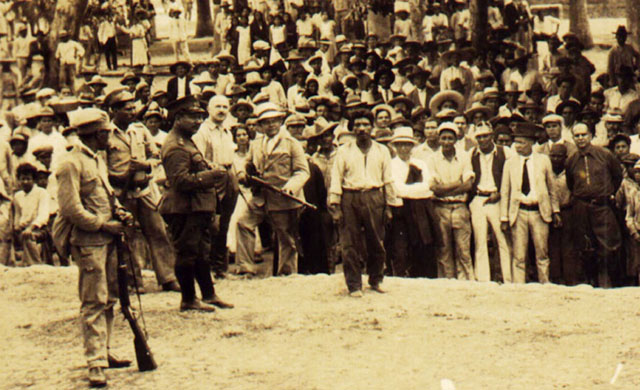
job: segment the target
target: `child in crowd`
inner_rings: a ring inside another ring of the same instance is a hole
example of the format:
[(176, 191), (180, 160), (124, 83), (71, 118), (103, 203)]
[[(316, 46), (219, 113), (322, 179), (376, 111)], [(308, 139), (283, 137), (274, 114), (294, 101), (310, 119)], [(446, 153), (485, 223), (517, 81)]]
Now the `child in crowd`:
[(42, 235), (42, 228), (46, 226), (50, 217), (49, 212), (50, 197), (45, 189), (34, 185), (37, 173), (37, 169), (32, 163), (24, 162), (18, 166), (17, 171), (18, 184), (20, 189), (15, 195), (13, 200), (14, 218), (14, 234), (17, 243), (21, 244), (23, 251), (22, 264), (26, 266), (43, 263), (38, 242)]

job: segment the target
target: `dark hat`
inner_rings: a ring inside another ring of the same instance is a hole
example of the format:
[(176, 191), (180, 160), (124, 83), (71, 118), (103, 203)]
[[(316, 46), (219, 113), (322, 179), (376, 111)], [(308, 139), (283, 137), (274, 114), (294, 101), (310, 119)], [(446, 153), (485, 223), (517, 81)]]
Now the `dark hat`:
[(110, 106), (115, 104), (127, 102), (136, 100), (132, 93), (125, 87), (120, 87), (122, 88), (117, 88), (112, 91), (108, 94), (106, 96), (104, 101), (105, 105)]
[(202, 107), (200, 103), (193, 95), (189, 95), (176, 100), (170, 103), (167, 107), (168, 113), (169, 111), (168, 118), (171, 123), (177, 114), (184, 113), (195, 113), (206, 114), (206, 111)]
[(391, 78), (391, 82), (392, 84), (395, 80), (395, 74), (389, 69), (380, 69), (375, 73), (374, 78), (374, 83), (377, 84), (379, 83), (381, 77), (386, 74), (387, 75)]
[(611, 140), (608, 145), (609, 149), (613, 149), (616, 143), (620, 142), (621, 141), (625, 142), (627, 145), (631, 145), (631, 140), (629, 136), (623, 133), (617, 133)]
[(625, 165), (629, 165), (633, 166), (639, 159), (640, 161), (640, 155), (633, 153), (627, 153), (621, 157), (621, 162)]
[(597, 119), (599, 117), (597, 113), (591, 109), (587, 107), (580, 112), (578, 116), (578, 120), (581, 121), (587, 118), (591, 117)]
[(578, 113), (581, 107), (580, 102), (572, 98), (569, 99), (564, 101), (563, 101), (557, 105), (556, 110), (555, 109), (556, 114), (561, 114), (564, 108), (568, 106), (572, 107), (576, 113)]
[(518, 123), (514, 132), (513, 137), (519, 137), (533, 139), (537, 139), (537, 134), (542, 131), (544, 131), (543, 127), (530, 122), (525, 122), (521, 123)]
[(185, 61), (177, 61), (177, 62), (171, 65), (170, 68), (171, 73), (175, 73), (178, 66), (181, 65), (186, 67), (188, 72), (191, 68), (191, 64), (189, 62)]
[(626, 26), (622, 25), (619, 25), (617, 29), (614, 33), (616, 35), (628, 35), (628, 30), (627, 32)]
[(38, 170), (35, 165), (27, 161), (28, 162), (23, 162), (19, 164), (16, 171), (18, 176), (25, 174), (27, 174), (36, 175), (36, 174)]
[(557, 143), (553, 145), (552, 146), (549, 153), (550, 156), (555, 155), (562, 156), (566, 156), (567, 154), (567, 148), (565, 144), (563, 143)]

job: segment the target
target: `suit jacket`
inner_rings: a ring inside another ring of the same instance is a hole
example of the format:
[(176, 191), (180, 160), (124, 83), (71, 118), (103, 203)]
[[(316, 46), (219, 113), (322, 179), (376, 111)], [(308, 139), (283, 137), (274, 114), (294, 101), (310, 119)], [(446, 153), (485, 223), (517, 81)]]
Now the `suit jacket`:
[[(177, 99), (178, 92), (177, 79), (175, 76), (168, 80), (167, 87), (167, 95), (169, 104)], [(192, 76), (186, 76), (185, 96), (191, 95), (189, 83), (190, 84), (192, 80)]]
[[(290, 190), (296, 197), (304, 199), (303, 187), (309, 178), (310, 174), (309, 166), (304, 152), (300, 143), (284, 130), (280, 130), (273, 148), (268, 148), (266, 136), (257, 138), (251, 144), (248, 161), (252, 162), (261, 178), (270, 184), (283, 189)], [(296, 209), (302, 206), (298, 203), (288, 199), (272, 191), (263, 190), (262, 194), (268, 210), (272, 211)]]
[[(534, 189), (538, 196), (538, 204), (541, 216), (544, 221), (548, 223), (552, 222), (552, 213), (559, 212), (559, 203), (553, 183), (553, 173), (550, 160), (548, 157), (539, 153), (533, 152), (529, 159), (529, 163), (533, 162), (535, 168), (533, 175), (529, 177), (531, 189)], [(501, 187), (501, 196), (500, 203), (501, 221), (508, 221), (512, 226), (516, 221), (520, 205), (523, 169), (523, 165), (521, 161), (520, 155), (515, 155), (505, 161)]]
[(215, 185), (221, 176), (227, 175), (225, 170), (214, 170), (210, 169), (203, 156), (191, 139), (172, 129), (167, 136), (161, 151), (162, 161), (167, 177), (167, 189), (163, 195), (159, 210), (161, 214), (188, 214), (194, 212), (215, 212), (217, 199), (215, 189)]

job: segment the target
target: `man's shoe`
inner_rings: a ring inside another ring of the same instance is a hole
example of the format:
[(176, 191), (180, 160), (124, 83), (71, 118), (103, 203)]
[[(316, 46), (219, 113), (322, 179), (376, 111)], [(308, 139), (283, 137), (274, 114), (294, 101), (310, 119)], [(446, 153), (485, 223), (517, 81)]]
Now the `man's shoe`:
[(387, 293), (378, 285), (380, 284), (375, 284), (370, 286), (370, 289), (378, 293), (382, 294)]
[(216, 295), (215, 294), (213, 298), (203, 299), (202, 302), (215, 306), (222, 309), (227, 309), (234, 308), (234, 305), (223, 301)]
[(363, 292), (360, 290), (357, 290), (349, 292), (349, 296), (355, 298), (362, 298), (363, 296)]
[(129, 367), (131, 364), (131, 360), (123, 359), (117, 357), (116, 355), (109, 353), (108, 356), (108, 368), (122, 368)]
[(169, 291), (180, 292), (181, 290), (179, 284), (175, 281), (170, 281), (172, 282), (167, 282), (163, 284), (162, 285), (162, 290), (165, 291)]
[(89, 386), (93, 388), (101, 388), (107, 386), (107, 380), (102, 367), (93, 367), (89, 369), (88, 377), (89, 381)]
[(192, 302), (181, 302), (180, 307), (180, 311), (194, 311), (211, 312), (215, 312), (215, 308), (211, 306), (202, 304), (202, 302), (196, 299)]
[(222, 272), (216, 272), (214, 276), (215, 279), (226, 279), (226, 273)]

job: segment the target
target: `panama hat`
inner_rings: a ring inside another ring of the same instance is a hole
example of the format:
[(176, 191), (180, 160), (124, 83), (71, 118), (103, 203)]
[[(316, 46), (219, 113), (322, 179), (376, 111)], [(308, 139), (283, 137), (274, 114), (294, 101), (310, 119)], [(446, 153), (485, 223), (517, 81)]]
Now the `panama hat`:
[(453, 101), (458, 109), (459, 110), (463, 108), (464, 100), (463, 95), (456, 91), (452, 90), (444, 90), (435, 94), (431, 99), (429, 103), (429, 108), (432, 114), (436, 113), (440, 110), (440, 106), (446, 101)]

